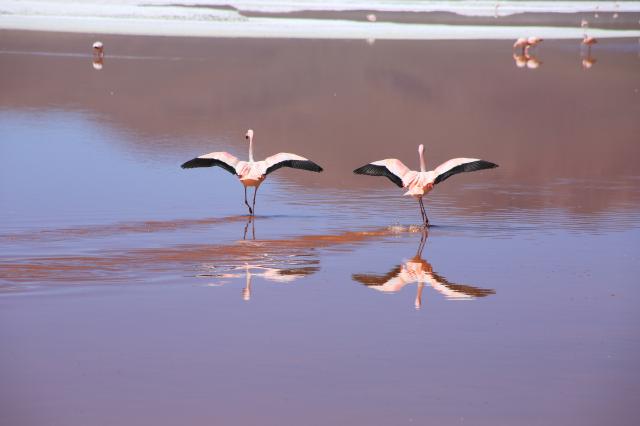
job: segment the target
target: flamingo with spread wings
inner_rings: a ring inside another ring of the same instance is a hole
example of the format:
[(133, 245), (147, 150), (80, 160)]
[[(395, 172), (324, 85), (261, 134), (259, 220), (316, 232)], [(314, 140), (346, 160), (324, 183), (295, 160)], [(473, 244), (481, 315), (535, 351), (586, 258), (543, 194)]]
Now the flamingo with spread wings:
[[(253, 154), (253, 141), (254, 131), (249, 129), (245, 136), (249, 143), (249, 161), (242, 161), (227, 152), (213, 152), (196, 157), (182, 164), (183, 169), (191, 168), (208, 167), (218, 166), (237, 176), (244, 187), (244, 193), (245, 197), (244, 201), (248, 208), (251, 216), (255, 215), (255, 203), (257, 191), (259, 186), (269, 174), (283, 167), (319, 172), (323, 170), (319, 165), (308, 159), (295, 154), (287, 153), (279, 153), (271, 156), (261, 161), (254, 161)], [(252, 204), (250, 206), (247, 199), (247, 187), (255, 187)]]
[(375, 176), (384, 176), (388, 178), (399, 187), (408, 189), (404, 195), (413, 196), (418, 199), (424, 226), (428, 226), (429, 222), (422, 199), (424, 195), (431, 191), (435, 185), (458, 173), (474, 171), (498, 167), (498, 165), (484, 160), (469, 158), (456, 158), (449, 160), (430, 171), (426, 170), (423, 153), (424, 147), (421, 143), (418, 148), (420, 163), (420, 172), (411, 170), (398, 159), (386, 159), (370, 163), (354, 170), (354, 173)]

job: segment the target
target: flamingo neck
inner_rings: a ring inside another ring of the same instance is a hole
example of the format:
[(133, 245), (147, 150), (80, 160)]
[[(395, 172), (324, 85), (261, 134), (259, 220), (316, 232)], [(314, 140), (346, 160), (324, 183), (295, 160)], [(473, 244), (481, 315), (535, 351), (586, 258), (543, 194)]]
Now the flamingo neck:
[(421, 151), (420, 149), (419, 153), (420, 161), (420, 170), (421, 172), (425, 172), (426, 170), (425, 162), (422, 149)]
[(250, 137), (249, 140), (249, 162), (254, 162), (253, 152), (252, 139), (254, 138)]

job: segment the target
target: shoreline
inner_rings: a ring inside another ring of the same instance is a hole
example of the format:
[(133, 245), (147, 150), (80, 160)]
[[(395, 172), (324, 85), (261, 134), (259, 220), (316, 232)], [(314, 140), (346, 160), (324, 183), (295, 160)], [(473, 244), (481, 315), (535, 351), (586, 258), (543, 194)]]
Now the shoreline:
[[(581, 39), (586, 31), (579, 27), (461, 25), (431, 24), (405, 24), (381, 22), (374, 23), (339, 20), (265, 18), (250, 18), (241, 22), (228, 21), (192, 22), (187, 26), (181, 21), (167, 21), (160, 19), (140, 19), (28, 16), (5, 17), (0, 20), (0, 30), (17, 30), (47, 32), (155, 36), (182, 37), (239, 38), (339, 39), (410, 40), (498, 40), (513, 39), (531, 34), (547, 39)], [(596, 28), (587, 30), (589, 35), (599, 38), (631, 38), (640, 37), (640, 30), (617, 30)]]
[(640, 37), (640, 2), (626, 2), (611, 4), (592, 2), (467, 2), (375, 2), (369, 3), (357, 1), (344, 4), (337, 1), (319, 4), (302, 0), (270, 0), (260, 4), (238, 1), (221, 2), (204, 0), (195, 4), (164, 0), (123, 0), (107, 3), (88, 2), (76, 3), (67, 0), (25, 1), (6, 0), (0, 3), (0, 30), (50, 31), (54, 32), (182, 37), (247, 38), (420, 40), (491, 40), (512, 39), (530, 35), (551, 39), (566, 39), (581, 38), (585, 33), (598, 38), (617, 38)]

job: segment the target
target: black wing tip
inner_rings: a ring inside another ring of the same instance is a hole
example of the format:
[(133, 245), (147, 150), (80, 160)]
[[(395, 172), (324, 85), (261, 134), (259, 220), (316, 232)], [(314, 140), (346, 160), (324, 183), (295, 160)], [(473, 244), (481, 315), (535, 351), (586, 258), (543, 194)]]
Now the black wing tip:
[(182, 164), (181, 167), (183, 169), (188, 169), (193, 168), (202, 167), (202, 159), (196, 158), (194, 158)]
[(355, 174), (365, 174), (365, 172), (366, 168), (371, 164), (368, 164), (353, 170), (354, 175)]
[(479, 161), (479, 162), (483, 167), (488, 169), (495, 168), (499, 167), (499, 165), (488, 161), (482, 160)]
[(322, 172), (324, 171), (323, 167), (322, 167), (316, 163), (310, 160), (306, 160), (309, 162), (309, 166), (312, 168), (306, 169), (315, 172)]
[(373, 176), (382, 176), (386, 177), (390, 180), (396, 185), (401, 188), (405, 186), (404, 185), (401, 179), (390, 171), (386, 166), (376, 165), (369, 163), (359, 168), (354, 170), (353, 173), (357, 174)]

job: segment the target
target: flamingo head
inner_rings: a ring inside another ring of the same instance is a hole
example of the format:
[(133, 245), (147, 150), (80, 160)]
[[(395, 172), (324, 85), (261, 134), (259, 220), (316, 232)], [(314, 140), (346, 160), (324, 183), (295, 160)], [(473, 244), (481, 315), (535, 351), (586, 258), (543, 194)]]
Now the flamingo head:
[(254, 135), (254, 131), (252, 129), (248, 129), (250, 130), (247, 130), (245, 137), (248, 141), (251, 141)]
[(422, 155), (424, 151), (424, 145), (422, 144), (421, 143), (418, 147), (418, 151), (420, 155)]

